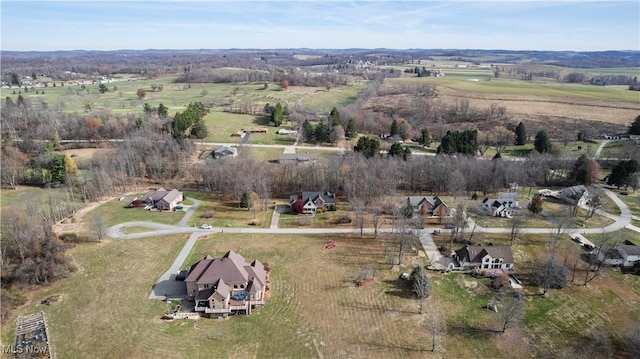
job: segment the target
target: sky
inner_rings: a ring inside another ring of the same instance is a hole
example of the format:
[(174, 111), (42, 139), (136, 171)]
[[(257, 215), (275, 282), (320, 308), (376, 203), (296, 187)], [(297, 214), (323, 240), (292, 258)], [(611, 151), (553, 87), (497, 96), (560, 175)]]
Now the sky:
[(310, 48), (317, 49), (382, 48), (546, 50), (592, 51), (613, 50), (640, 50), (640, 0), (624, 1), (559, 0), (447, 1), (343, 1), (339, 0), (309, 1), (217, 1), (213, 0), (187, 1), (56, 1), (0, 0), (1, 50), (20, 51), (150, 49)]

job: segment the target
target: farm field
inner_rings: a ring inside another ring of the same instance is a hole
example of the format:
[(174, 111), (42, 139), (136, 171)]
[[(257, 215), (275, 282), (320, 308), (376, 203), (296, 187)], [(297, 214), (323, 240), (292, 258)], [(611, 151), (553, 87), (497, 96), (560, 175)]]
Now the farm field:
[(422, 83), (435, 86), (439, 99), (451, 104), (464, 99), (469, 100), (470, 105), (479, 108), (488, 108), (492, 103), (504, 106), (511, 115), (527, 115), (539, 117), (545, 116), (587, 120), (622, 125), (628, 125), (637, 114), (640, 109), (640, 99), (637, 94), (622, 87), (601, 87), (581, 85), (561, 84), (547, 84), (531, 83), (513, 80), (491, 79), (491, 81), (469, 81), (469, 78), (451, 77), (424, 77), (420, 78), (414, 77), (394, 79), (388, 79), (386, 86), (395, 86), (405, 84), (417, 84)]

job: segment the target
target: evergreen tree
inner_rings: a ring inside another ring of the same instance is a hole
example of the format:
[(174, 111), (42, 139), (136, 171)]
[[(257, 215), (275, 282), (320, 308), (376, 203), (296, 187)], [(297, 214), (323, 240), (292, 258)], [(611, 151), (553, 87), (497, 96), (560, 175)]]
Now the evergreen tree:
[(403, 150), (401, 144), (398, 142), (396, 142), (392, 144), (388, 152), (388, 155), (393, 157), (400, 156), (403, 154)]
[(569, 177), (575, 184), (581, 184), (587, 186), (591, 184), (591, 177), (589, 173), (589, 160), (586, 155), (583, 154), (578, 158), (572, 167)]
[(397, 121), (397, 120), (394, 119), (391, 124), (390, 131), (390, 136), (393, 137), (399, 135), (400, 131), (399, 125)]
[(547, 134), (544, 130), (542, 130), (537, 133), (535, 138), (534, 145), (535, 149), (540, 153), (550, 152), (552, 148), (550, 141)]
[(104, 93), (109, 91), (108, 87), (103, 83), (102, 82), (99, 86), (99, 91), (101, 94), (105, 94)]
[(314, 140), (314, 130), (309, 120), (305, 120), (303, 123), (302, 128), (302, 135), (304, 140), (308, 142), (310, 142)]
[(404, 161), (408, 161), (412, 153), (410, 148), (409, 147), (405, 147), (402, 156)]
[(53, 158), (51, 170), (51, 179), (52, 183), (56, 183), (63, 184), (66, 182), (65, 154), (55, 154)]
[(330, 140), (330, 129), (323, 121), (319, 121), (321, 122), (316, 126), (315, 131), (315, 137), (318, 142), (323, 143), (328, 143)]
[(205, 125), (204, 120), (200, 119), (194, 123), (191, 129), (190, 136), (190, 137), (194, 137), (198, 139), (203, 139), (207, 137), (208, 135), (208, 129)]
[(632, 159), (630, 160), (624, 160), (618, 163), (612, 170), (607, 182), (608, 184), (617, 186), (618, 189), (622, 186), (626, 187), (630, 184), (632, 176), (636, 173), (640, 171), (640, 166), (637, 161)]
[(244, 191), (241, 196), (240, 202), (239, 205), (240, 208), (249, 208), (249, 201), (250, 201), (249, 197), (249, 193), (246, 191)]
[(282, 124), (284, 116), (283, 109), (280, 103), (278, 102), (274, 108), (272, 113), (271, 116), (271, 121), (274, 122), (274, 127), (278, 127)]
[(424, 128), (426, 129), (422, 129), (421, 133), (421, 137), (419, 141), (419, 143), (423, 145), (424, 146), (430, 146), (431, 142), (430, 134), (428, 130), (429, 129)]
[(157, 109), (157, 114), (162, 118), (166, 118), (168, 115), (168, 109), (164, 104), (160, 103)]
[(640, 135), (640, 115), (636, 117), (634, 121), (629, 128), (629, 129), (628, 133), (634, 135)]
[(363, 136), (358, 139), (358, 143), (354, 147), (354, 151), (363, 153), (364, 157), (370, 158), (374, 156), (379, 153), (380, 149), (380, 144), (377, 138), (372, 138), (365, 136)]
[(357, 131), (355, 122), (356, 121), (352, 118), (347, 121), (347, 125), (345, 131), (345, 136), (348, 138), (355, 138), (357, 135)]
[(437, 150), (437, 153), (452, 154), (459, 153), (469, 155), (475, 155), (478, 149), (477, 136), (477, 130), (465, 130), (461, 132), (454, 132), (448, 131), (441, 141), (441, 143)]
[(329, 122), (331, 125), (333, 127), (342, 125), (342, 123), (339, 111), (334, 106), (329, 115)]
[(516, 137), (515, 144), (519, 146), (522, 145), (526, 144), (526, 130), (524, 125), (521, 121), (516, 128), (515, 133), (516, 133)]

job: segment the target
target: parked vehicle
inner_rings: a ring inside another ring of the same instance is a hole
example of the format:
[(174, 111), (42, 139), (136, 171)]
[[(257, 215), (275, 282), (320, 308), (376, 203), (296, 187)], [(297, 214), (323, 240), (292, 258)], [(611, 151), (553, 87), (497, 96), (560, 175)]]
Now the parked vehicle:
[(579, 236), (577, 236), (573, 238), (575, 242), (580, 243), (578, 244), (583, 244), (584, 242), (584, 240)]
[(203, 224), (199, 227), (202, 229), (212, 229), (212, 226), (208, 224)]

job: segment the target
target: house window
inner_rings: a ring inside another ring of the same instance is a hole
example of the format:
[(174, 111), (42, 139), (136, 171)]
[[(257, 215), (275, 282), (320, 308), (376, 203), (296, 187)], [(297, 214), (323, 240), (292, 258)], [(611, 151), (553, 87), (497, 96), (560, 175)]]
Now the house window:
[(209, 288), (209, 284), (204, 284), (204, 288), (207, 289), (205, 288)]

